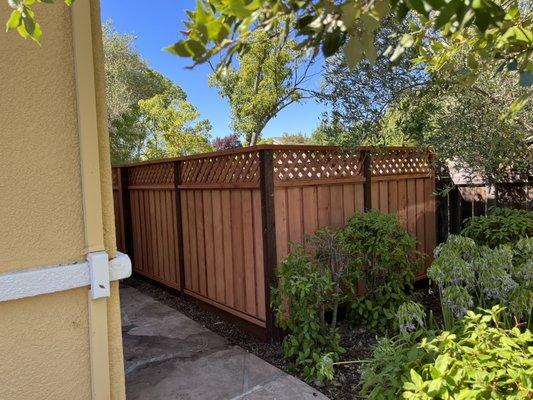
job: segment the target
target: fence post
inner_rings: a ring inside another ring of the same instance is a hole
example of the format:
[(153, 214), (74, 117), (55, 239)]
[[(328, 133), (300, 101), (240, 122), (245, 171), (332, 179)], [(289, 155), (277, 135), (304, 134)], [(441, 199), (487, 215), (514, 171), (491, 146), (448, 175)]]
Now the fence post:
[(446, 186), (451, 182), (440, 175), (436, 181), (437, 194), (436, 205), (436, 227), (437, 231), (436, 233), (437, 245), (446, 241), (449, 234), (450, 225), (449, 212), (449, 192), (444, 197), (440, 192), (446, 189)]
[(365, 178), (365, 181), (363, 185), (364, 193), (364, 210), (367, 211), (372, 208), (372, 198), (371, 193), (372, 187), (371, 183), (372, 173), (372, 153), (370, 149), (365, 149), (360, 151), (362, 151), (363, 163), (363, 167), (362, 171)]
[(266, 335), (268, 340), (279, 340), (280, 336), (279, 330), (275, 325), (275, 320), (272, 308), (270, 304), (270, 288), (277, 284), (275, 271), (277, 263), (276, 234), (275, 227), (274, 181), (273, 149), (263, 149), (259, 151), (260, 159), (260, 180), (261, 202), (262, 228), (264, 273), (265, 291), (266, 327)]
[(129, 180), (128, 175), (129, 170), (128, 167), (119, 167), (119, 191), (121, 207), (122, 226), (123, 250), (130, 258), (134, 266), (134, 260), (133, 235), (131, 219), (131, 209), (128, 185)]
[(178, 242), (178, 261), (179, 283), (180, 296), (184, 297), (185, 279), (184, 253), (183, 251), (183, 228), (181, 210), (181, 198), (179, 186), (180, 182), (180, 169), (181, 165), (180, 161), (174, 161), (173, 165), (174, 169), (174, 185), (175, 189), (176, 225), (176, 230)]
[(449, 212), (450, 218), (449, 234), (456, 234), (460, 233), (461, 229), (462, 221), (462, 204), (463, 204), (461, 195), (459, 191), (458, 186), (454, 186), (452, 190), (449, 193), (449, 204), (450, 208)]

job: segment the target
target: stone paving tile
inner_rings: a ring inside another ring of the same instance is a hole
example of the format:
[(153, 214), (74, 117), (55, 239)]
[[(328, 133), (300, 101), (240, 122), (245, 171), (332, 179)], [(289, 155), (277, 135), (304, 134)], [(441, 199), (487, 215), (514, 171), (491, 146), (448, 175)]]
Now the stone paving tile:
[(301, 381), (289, 375), (239, 347), (229, 345), (226, 340), (175, 310), (162, 304), (133, 288), (121, 288), (121, 299), (127, 400), (231, 400), (235, 399), (258, 400), (268, 399), (287, 400), (305, 400), (309, 399), (328, 400), (325, 396)]

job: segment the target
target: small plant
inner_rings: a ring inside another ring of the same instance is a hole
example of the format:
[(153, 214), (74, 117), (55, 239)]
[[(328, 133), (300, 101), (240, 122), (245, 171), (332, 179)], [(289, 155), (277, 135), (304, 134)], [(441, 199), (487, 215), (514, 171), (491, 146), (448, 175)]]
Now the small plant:
[(405, 334), (409, 334), (414, 332), (424, 327), (425, 323), (426, 314), (424, 310), (423, 306), (418, 303), (411, 301), (402, 304), (398, 309), (397, 316), (400, 333)]
[(343, 240), (346, 250), (352, 257), (351, 265), (358, 272), (360, 280), (364, 287), (364, 292), (355, 300), (350, 308), (349, 317), (354, 324), (360, 324), (372, 329), (379, 329), (384, 330), (396, 327), (396, 313), (400, 305), (409, 299), (405, 291), (412, 289), (416, 271), (419, 266), (420, 256), (415, 250), (416, 240), (401, 227), (396, 216), (381, 213), (375, 209), (361, 214), (354, 214), (349, 220), (343, 231)]
[(506, 245), (500, 245), (493, 249), (485, 246), (480, 246), (472, 239), (461, 236), (451, 235), (446, 243), (439, 245), (435, 251), (435, 259), (427, 273), (429, 278), (439, 286), (445, 328), (449, 329), (455, 324), (455, 320), (463, 317), (468, 311), (479, 307), (488, 308), (499, 304), (507, 307), (508, 312), (503, 314), (506, 326), (513, 326), (515, 321), (532, 322), (531, 314), (533, 306), (533, 238), (522, 238), (514, 246)]
[[(302, 369), (306, 379), (330, 380), (334, 377), (333, 365), (344, 351), (340, 344), (340, 336), (337, 329), (337, 311), (340, 304), (353, 297), (356, 283), (356, 276), (349, 267), (349, 256), (341, 245), (338, 231), (327, 228), (319, 230), (312, 236), (307, 239), (313, 249), (313, 253), (304, 251), (303, 246), (299, 246), (282, 262), (278, 272), (278, 287), (272, 289), (272, 301), (278, 325), (289, 333), (283, 341), (283, 349), (285, 356), (293, 361), (294, 367)], [(328, 313), (332, 314), (329, 321), (326, 317)]]
[(437, 335), (431, 331), (419, 330), (410, 335), (404, 335), (391, 339), (381, 339), (374, 349), (372, 358), (364, 363), (362, 378), (362, 395), (369, 399), (486, 399), (533, 399), (533, 337), (530, 330), (521, 331), (517, 328), (505, 329), (500, 326), (500, 314), (505, 313), (503, 308), (496, 306), (477, 315), (469, 310), (463, 320), (451, 331), (445, 331)]
[(433, 332), (428, 332), (422, 329), (409, 334), (402, 334), (396, 337), (391, 338), (385, 337), (380, 338), (373, 350), (372, 357), (368, 360), (364, 360), (361, 377), (361, 388), (360, 392), (363, 398), (370, 400), (395, 400), (401, 398), (404, 383), (408, 377), (410, 368), (415, 368), (421, 364), (429, 363), (432, 359), (426, 352), (419, 348), (419, 341), (425, 338), (433, 337)]
[(471, 218), (466, 226), (460, 234), (470, 238), (480, 245), (486, 245), (492, 248), (502, 244), (515, 243), (523, 237), (533, 237), (533, 212), (529, 211), (505, 208), (497, 208), (488, 216), (480, 216)]
[(499, 326), (499, 314), (504, 312), (503, 308), (496, 306), (489, 310), (477, 315), (469, 311), (460, 327), (452, 333), (445, 331), (432, 340), (422, 340), (419, 346), (433, 361), (421, 364), (409, 370), (409, 376), (403, 386), (403, 398), (408, 399), (489, 399), (533, 399), (533, 334), (528, 330), (521, 332), (518, 328), (504, 329)]

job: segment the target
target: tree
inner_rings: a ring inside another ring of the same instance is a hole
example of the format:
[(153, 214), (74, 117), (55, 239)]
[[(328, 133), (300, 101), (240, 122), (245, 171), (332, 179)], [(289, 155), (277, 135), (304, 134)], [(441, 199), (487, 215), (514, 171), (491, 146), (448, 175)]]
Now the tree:
[(243, 147), (242, 146), (242, 144), (239, 138), (236, 134), (231, 134), (221, 138), (219, 137), (215, 138), (212, 143), (213, 148), (217, 151), (222, 150), (226, 150)]
[[(329, 111), (325, 114), (323, 124), (328, 125), (335, 121), (336, 128), (344, 132), (349, 132), (351, 144), (377, 144), (388, 145), (393, 138), (383, 136), (379, 128), (380, 121), (384, 114), (398, 99), (402, 93), (425, 85), (431, 77), (422, 66), (413, 66), (408, 58), (403, 58), (394, 63), (384, 55), (389, 45), (389, 38), (396, 32), (404, 32), (408, 30), (407, 23), (401, 24), (392, 18), (388, 18), (376, 33), (376, 46), (377, 56), (375, 62), (371, 63), (367, 60), (363, 60), (355, 67), (349, 67), (345, 54), (338, 54), (326, 60), (324, 71), (324, 79), (321, 91), (318, 95), (319, 100), (326, 104)], [(409, 48), (408, 53), (409, 58), (415, 57), (414, 51)]]
[(511, 118), (502, 118), (502, 110), (508, 109), (513, 101), (515, 94), (523, 91), (509, 73), (503, 73), (495, 76), (488, 71), (475, 82), (464, 86), (455, 75), (440, 75), (425, 90), (415, 90), (403, 94), (396, 106), (388, 111), (381, 122), (381, 129), (386, 132), (395, 132), (406, 137), (416, 138), (416, 143), (434, 146), (438, 159), (444, 162), (453, 161), (456, 167), (462, 170), (470, 180), (479, 175), (490, 186), (508, 181), (511, 171), (526, 173), (533, 164), (533, 151), (530, 142), (533, 137), (533, 106), (528, 104)]
[(231, 66), (224, 71), (213, 74), (210, 78), (210, 85), (218, 87), (221, 95), (229, 100), (232, 114), (232, 127), (235, 132), (243, 137), (248, 146), (257, 144), (265, 127), (281, 110), (310, 96), (305, 87), (311, 75), (309, 72), (314, 59), (304, 63), (304, 54), (296, 48), (294, 40), (281, 40), (279, 35), (256, 30), (250, 37), (248, 41), (249, 48), (247, 52), (238, 56), (238, 68)]
[(308, 145), (313, 144), (312, 138), (301, 132), (293, 133), (284, 132), (281, 137), (276, 138), (278, 143), (284, 145)]
[[(335, 2), (327, 0), (199, 0), (194, 11), (189, 12), (183, 39), (166, 49), (178, 55), (192, 58), (196, 64), (206, 62), (216, 54), (222, 54), (221, 66), (229, 66), (234, 53), (242, 55), (248, 51), (250, 34), (254, 31), (270, 31), (284, 25), (289, 19), (295, 22), (281, 32), (286, 40), (291, 34), (299, 38), (299, 48), (313, 49), (315, 53), (320, 49), (327, 58), (343, 48), (350, 65), (356, 65), (362, 58), (375, 59), (374, 33), (388, 15), (392, 14), (402, 22), (410, 12), (422, 21), (419, 27), (415, 25), (410, 33), (396, 38), (397, 45), (391, 56), (392, 60), (398, 59), (407, 48), (424, 42), (436, 32), (453, 40), (455, 46), (434, 48), (437, 58), (430, 54), (422, 54), (430, 68), (443, 68), (454, 57), (447, 57), (459, 48), (464, 49), (484, 62), (488, 60), (503, 60), (502, 66), (519, 72), (520, 82), (523, 86), (533, 85), (533, 38), (531, 8), (528, 2), (495, 0), (348, 0)], [(6, 24), (7, 30), (17, 30), (20, 35), (39, 42), (42, 34), (40, 25), (36, 22), (33, 6), (37, 3), (49, 3), (51, 0), (7, 0), (13, 10)], [(67, 5), (72, 4), (73, 0), (64, 0)]]
[(384, 55), (389, 45), (388, 41), (391, 35), (408, 31), (407, 23), (401, 24), (392, 18), (388, 18), (376, 33), (376, 44), (377, 58), (373, 63), (363, 59), (357, 66), (350, 67), (344, 54), (338, 54), (329, 58), (325, 63), (323, 83), (321, 91), (318, 95), (318, 99), (326, 105), (329, 111), (325, 113), (320, 132), (321, 141), (332, 144), (357, 145), (365, 144), (382, 145), (401, 145), (408, 141), (390, 134), (386, 135), (380, 128), (381, 119), (388, 109), (393, 106), (403, 92), (408, 91), (425, 86), (432, 77), (425, 71), (423, 66), (413, 66), (409, 59), (415, 57), (415, 52), (411, 49), (407, 50), (407, 58), (403, 58), (394, 63)]
[(315, 53), (321, 49), (324, 56), (328, 57), (342, 50), (349, 65), (354, 66), (363, 58), (375, 61), (374, 33), (390, 13), (403, 22), (410, 13), (421, 23), (412, 25), (409, 33), (391, 38), (391, 60), (395, 61), (404, 53), (405, 49), (431, 40), (435, 33), (450, 39), (453, 45), (433, 48), (433, 54), (421, 54), (429, 68), (441, 69), (453, 62), (453, 53), (466, 48), (470, 54), (482, 61), (480, 65), (491, 60), (501, 60), (503, 66), (519, 72), (521, 84), (525, 86), (533, 84), (533, 43), (532, 20), (530, 16), (531, 7), (521, 7), (519, 1), (465, 0), (348, 0), (336, 2), (329, 0), (275, 0), (266, 2), (258, 0), (212, 0), (197, 2), (196, 10), (190, 12), (185, 37), (167, 49), (178, 55), (192, 58), (195, 63), (207, 62), (214, 54), (222, 54), (221, 67), (229, 65), (234, 54), (244, 54), (248, 49), (247, 41), (252, 32), (260, 30), (268, 32), (281, 26), (290, 18), (294, 21), (292, 28), (283, 31), (285, 37), (293, 35), (299, 39), (299, 47), (313, 49)]
[(112, 163), (120, 163), (143, 159), (189, 154), (209, 150), (209, 135), (210, 125), (208, 121), (198, 121), (199, 114), (192, 104), (187, 102), (185, 92), (178, 86), (158, 72), (151, 69), (139, 54), (134, 45), (134, 36), (118, 34), (110, 21), (103, 25), (103, 37), (106, 83), (106, 93)]
[(139, 101), (139, 124), (145, 129), (146, 135), (143, 142), (143, 158), (149, 159), (182, 156), (213, 150), (210, 144), (210, 135), (211, 125), (208, 120), (199, 120), (199, 114), (195, 107), (176, 91), (156, 95), (151, 98)]

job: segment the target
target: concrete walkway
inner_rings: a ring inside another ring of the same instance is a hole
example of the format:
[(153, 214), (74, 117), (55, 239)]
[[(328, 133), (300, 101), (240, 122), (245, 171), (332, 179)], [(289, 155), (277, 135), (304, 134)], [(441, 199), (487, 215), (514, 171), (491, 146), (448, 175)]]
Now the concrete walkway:
[(212, 332), (175, 310), (130, 287), (120, 289), (121, 295), (127, 400), (200, 400), (249, 399), (260, 400), (267, 399), (288, 400), (309, 399), (328, 400), (325, 396), (303, 382), (289, 375), (237, 346), (229, 345), (225, 339)]

